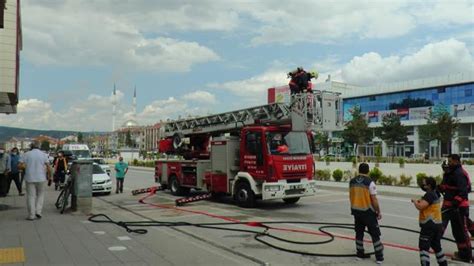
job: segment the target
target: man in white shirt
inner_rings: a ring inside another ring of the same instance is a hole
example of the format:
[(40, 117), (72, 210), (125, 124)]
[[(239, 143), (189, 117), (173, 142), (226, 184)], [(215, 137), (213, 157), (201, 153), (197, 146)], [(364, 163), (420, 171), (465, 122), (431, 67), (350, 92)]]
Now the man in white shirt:
[(25, 170), (25, 178), (27, 198), (27, 203), (28, 215), (27, 220), (41, 219), (42, 215), (42, 210), (44, 199), (46, 181), (51, 179), (50, 175), (48, 175), (49, 169), (49, 161), (47, 155), (43, 152), (39, 150), (37, 144), (33, 143), (31, 146), (31, 151), (25, 153), (20, 160), (21, 165)]

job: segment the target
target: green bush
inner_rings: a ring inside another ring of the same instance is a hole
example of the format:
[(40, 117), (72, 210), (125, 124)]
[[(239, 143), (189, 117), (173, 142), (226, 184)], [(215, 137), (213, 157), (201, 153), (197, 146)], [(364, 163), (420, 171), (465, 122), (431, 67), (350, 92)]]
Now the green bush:
[(349, 180), (355, 176), (356, 175), (352, 173), (351, 170), (345, 170), (343, 173), (343, 181), (345, 181)]
[(462, 163), (468, 165), (473, 165), (474, 163), (474, 161), (472, 160), (467, 160)]
[(382, 172), (379, 168), (375, 167), (374, 168), (373, 167), (371, 171), (370, 169), (369, 175), (372, 180), (376, 183), (377, 183), (377, 180), (382, 177), (383, 173)]
[(405, 176), (405, 174), (402, 174), (400, 177), (400, 179), (397, 184), (401, 186), (409, 186), (411, 183), (412, 177), (410, 176)]
[(351, 160), (353, 164), (356, 164), (357, 162), (357, 158), (356, 157), (352, 157)]
[(316, 170), (315, 174), (315, 178), (319, 180), (327, 181), (330, 180), (331, 176), (331, 171), (328, 169), (324, 170)]
[(394, 185), (396, 183), (397, 179), (395, 177), (388, 175), (389, 176), (382, 175), (378, 178), (377, 182), (378, 184), (385, 185)]
[(155, 167), (155, 161), (153, 160), (142, 161), (137, 159), (135, 159), (132, 161), (128, 163), (133, 166), (148, 167)]
[(335, 181), (340, 182), (343, 178), (343, 171), (341, 169), (337, 169), (333, 171), (332, 176)]
[(427, 178), (427, 177), (426, 173), (418, 173), (416, 176), (417, 180), (417, 184), (421, 189), (422, 185), (422, 181), (426, 178)]
[(401, 158), (398, 158), (398, 162), (402, 167), (405, 163), (405, 159), (403, 157), (399, 157)]

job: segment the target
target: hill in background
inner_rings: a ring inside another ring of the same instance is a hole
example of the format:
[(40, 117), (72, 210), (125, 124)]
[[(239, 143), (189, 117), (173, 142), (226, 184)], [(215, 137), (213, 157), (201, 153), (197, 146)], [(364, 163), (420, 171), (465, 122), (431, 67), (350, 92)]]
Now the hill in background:
[[(31, 138), (36, 137), (40, 135), (45, 135), (54, 138), (59, 138), (57, 139), (63, 138), (70, 135), (75, 135), (79, 132), (75, 131), (71, 131), (51, 130), (39, 130), (19, 128), (8, 127), (0, 126), (0, 142), (4, 142), (14, 137), (27, 138)], [(95, 133), (87, 132), (82, 132), (84, 136), (104, 133), (102, 132), (93, 132)]]

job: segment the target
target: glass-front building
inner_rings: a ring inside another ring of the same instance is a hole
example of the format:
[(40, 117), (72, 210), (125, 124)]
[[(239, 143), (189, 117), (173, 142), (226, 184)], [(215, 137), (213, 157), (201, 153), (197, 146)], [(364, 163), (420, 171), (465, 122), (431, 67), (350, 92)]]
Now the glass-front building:
[(344, 99), (343, 103), (344, 119), (346, 121), (351, 119), (350, 110), (356, 106), (360, 107), (362, 112), (365, 113), (370, 122), (380, 122), (385, 114), (392, 113), (400, 114), (401, 120), (416, 120), (425, 119), (430, 109), (435, 108), (445, 108), (455, 117), (464, 117), (474, 116), (474, 83), (451, 86), (444, 86), (436, 88), (431, 88), (376, 95), (370, 95), (363, 97)]
[(336, 82), (330, 82), (321, 86), (331, 90), (341, 92), (343, 99), (343, 111), (344, 121), (352, 120), (351, 111), (354, 107), (358, 106), (369, 122), (369, 127), (375, 128), (381, 126), (382, 117), (390, 113), (395, 113), (399, 115), (403, 124), (408, 130), (408, 141), (401, 143), (396, 143), (393, 147), (389, 147), (379, 138), (374, 135), (372, 141), (361, 146), (361, 152), (368, 156), (374, 156), (375, 147), (381, 144), (383, 156), (418, 156), (422, 154), (431, 157), (439, 157), (446, 153), (447, 148), (434, 141), (427, 143), (419, 139), (419, 126), (426, 124), (426, 119), (432, 110), (443, 109), (459, 120), (460, 124), (457, 135), (453, 137), (451, 148), (452, 153), (470, 152), (474, 153), (474, 73), (462, 73), (454, 75), (382, 85), (371, 87), (358, 87)]

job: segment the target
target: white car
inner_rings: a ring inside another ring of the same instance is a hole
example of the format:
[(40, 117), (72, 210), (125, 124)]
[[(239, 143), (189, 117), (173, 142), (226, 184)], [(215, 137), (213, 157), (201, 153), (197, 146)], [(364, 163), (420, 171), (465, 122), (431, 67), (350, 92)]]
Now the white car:
[(110, 194), (112, 190), (112, 181), (109, 175), (104, 171), (102, 167), (95, 163), (93, 163), (93, 167), (92, 186), (92, 190), (93, 194), (98, 193), (103, 193)]
[(92, 161), (97, 164), (110, 176), (111, 170), (110, 171), (110, 166), (106, 163), (104, 159), (100, 158), (93, 158)]

